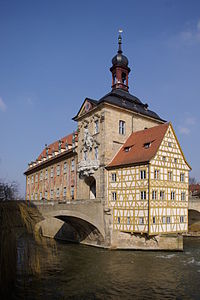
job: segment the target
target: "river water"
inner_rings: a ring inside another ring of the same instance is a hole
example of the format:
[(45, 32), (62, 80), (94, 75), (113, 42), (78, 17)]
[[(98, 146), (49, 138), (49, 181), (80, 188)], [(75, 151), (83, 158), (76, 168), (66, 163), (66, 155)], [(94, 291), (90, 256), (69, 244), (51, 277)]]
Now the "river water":
[(34, 240), (31, 236), (26, 234), (21, 236), (18, 241), (17, 280), (16, 287), (12, 292), (12, 299), (79, 299), (200, 299), (200, 238), (186, 238), (184, 242), (184, 252), (111, 251), (77, 244), (63, 243), (54, 241), (47, 239)]

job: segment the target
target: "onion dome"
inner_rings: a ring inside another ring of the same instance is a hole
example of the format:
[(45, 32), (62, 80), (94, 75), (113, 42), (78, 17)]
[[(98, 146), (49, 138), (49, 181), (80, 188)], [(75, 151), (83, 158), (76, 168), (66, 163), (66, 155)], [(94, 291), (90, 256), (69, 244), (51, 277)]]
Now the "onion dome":
[(118, 42), (118, 51), (117, 55), (114, 56), (112, 60), (113, 67), (114, 66), (118, 65), (119, 66), (123, 66), (127, 67), (128, 65), (128, 61), (127, 57), (122, 54), (123, 53), (121, 45), (122, 44), (122, 40), (121, 33), (123, 31), (119, 31)]

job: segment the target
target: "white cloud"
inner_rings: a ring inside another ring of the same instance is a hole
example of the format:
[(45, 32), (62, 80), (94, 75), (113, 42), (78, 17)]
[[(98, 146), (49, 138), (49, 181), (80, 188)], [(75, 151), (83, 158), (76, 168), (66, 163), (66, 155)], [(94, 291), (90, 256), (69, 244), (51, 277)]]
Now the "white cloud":
[(193, 117), (187, 117), (185, 121), (186, 124), (189, 125), (195, 125), (196, 123), (196, 119)]
[(184, 45), (192, 46), (200, 43), (200, 19), (194, 22), (188, 22), (185, 24), (184, 25), (184, 29), (175, 35), (170, 37), (167, 41), (167, 45), (170, 47), (181, 47)]
[(31, 98), (27, 98), (27, 104), (29, 105), (33, 105), (33, 100)]
[(200, 19), (197, 24), (197, 30), (200, 31)]
[(1, 97), (0, 98), (0, 110), (4, 112), (5, 112), (7, 108), (6, 105)]
[(196, 24), (194, 25), (196, 26), (191, 26), (191, 24), (188, 24), (188, 28), (180, 33), (180, 37), (182, 41), (189, 44), (193, 44), (199, 42), (200, 42), (200, 20), (198, 20)]
[(185, 134), (188, 135), (190, 133), (190, 129), (186, 127), (179, 126), (178, 129), (181, 134)]

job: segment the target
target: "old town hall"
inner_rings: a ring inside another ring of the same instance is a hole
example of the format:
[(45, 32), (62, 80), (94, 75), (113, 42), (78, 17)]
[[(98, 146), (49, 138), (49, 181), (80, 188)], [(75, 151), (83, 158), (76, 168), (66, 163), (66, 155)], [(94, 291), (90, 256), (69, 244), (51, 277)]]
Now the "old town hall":
[(92, 199), (101, 202), (105, 213), (105, 230), (110, 237), (110, 245), (118, 245), (118, 248), (140, 248), (140, 241), (137, 236), (146, 236), (145, 241), (152, 236), (168, 236), (188, 232), (188, 183), (190, 167), (185, 158), (171, 123), (164, 120), (156, 113), (149, 109), (148, 105), (129, 93), (128, 81), (130, 70), (127, 57), (123, 55), (121, 32), (118, 38), (118, 52), (113, 58), (110, 70), (112, 75), (112, 90), (107, 94), (98, 100), (86, 98), (73, 120), (77, 122), (77, 130), (46, 146), (36, 160), (30, 163), (25, 173), (26, 177), (26, 199), (35, 203), (44, 202), (66, 202)]

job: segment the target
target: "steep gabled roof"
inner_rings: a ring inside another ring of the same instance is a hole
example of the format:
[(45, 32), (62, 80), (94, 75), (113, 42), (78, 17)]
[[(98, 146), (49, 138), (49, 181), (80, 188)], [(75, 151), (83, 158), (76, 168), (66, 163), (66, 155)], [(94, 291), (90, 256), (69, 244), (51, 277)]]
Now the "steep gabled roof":
[(169, 123), (165, 123), (151, 128), (135, 132), (132, 133), (127, 140), (120, 149), (111, 162), (107, 167), (109, 168), (121, 166), (125, 165), (138, 164), (148, 162), (155, 156), (157, 152), (167, 130), (169, 126)]

